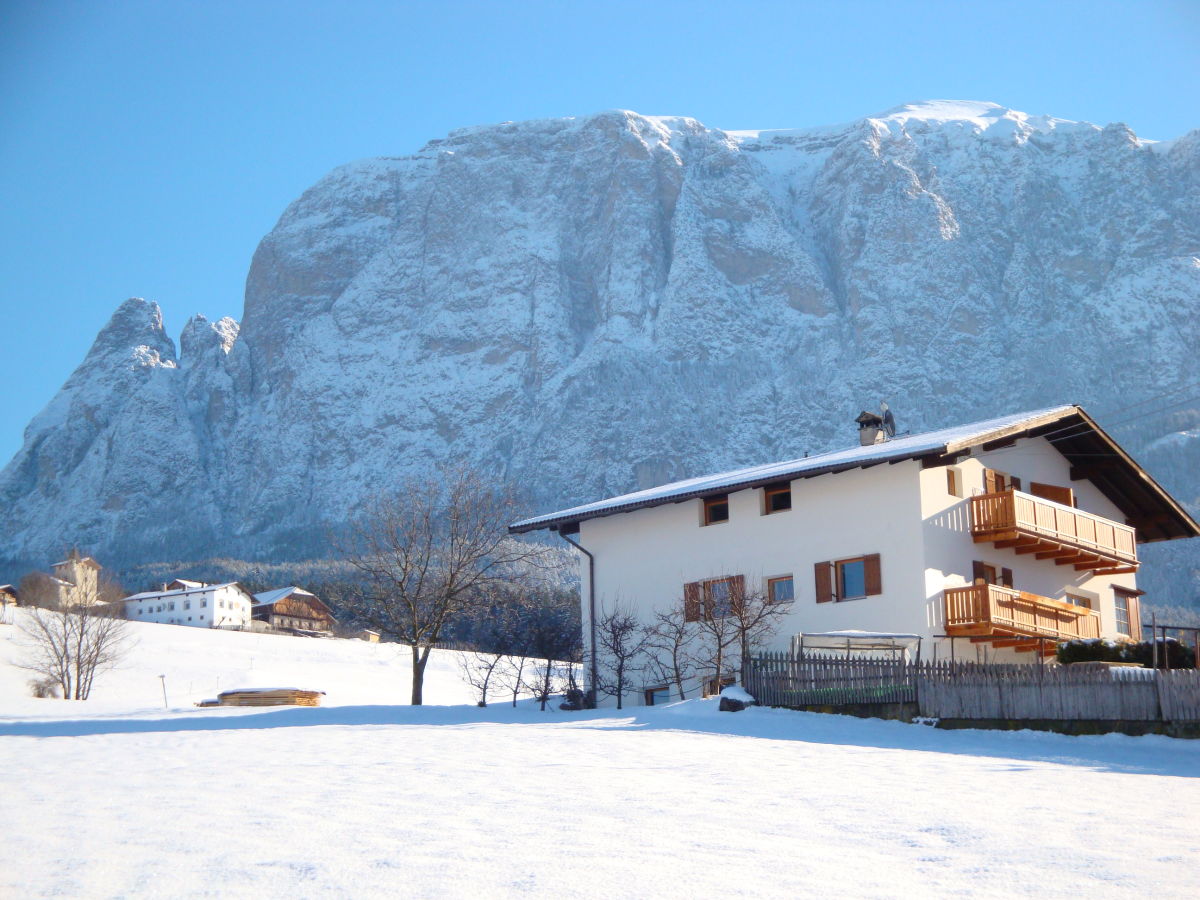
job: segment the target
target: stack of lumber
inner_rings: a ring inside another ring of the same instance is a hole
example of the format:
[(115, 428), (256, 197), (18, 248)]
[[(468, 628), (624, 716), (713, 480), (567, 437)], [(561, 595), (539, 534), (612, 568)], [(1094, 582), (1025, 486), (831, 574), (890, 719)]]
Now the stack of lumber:
[(289, 705), (314, 707), (319, 705), (324, 692), (291, 688), (270, 688), (266, 689), (239, 689), (222, 692), (218, 696), (219, 704), (223, 706), (280, 706)]

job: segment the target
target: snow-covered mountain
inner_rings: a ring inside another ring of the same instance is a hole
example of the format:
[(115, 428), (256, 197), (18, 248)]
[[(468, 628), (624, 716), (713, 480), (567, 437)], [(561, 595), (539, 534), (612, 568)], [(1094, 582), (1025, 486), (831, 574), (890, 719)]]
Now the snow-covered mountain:
[(1200, 131), (1160, 144), (1140, 139), (1127, 128), (1035, 117), (986, 103), (937, 101), (906, 106), (841, 126), (783, 131), (720, 131), (688, 118), (647, 117), (626, 111), (462, 129), (410, 156), (362, 161), (335, 170), (295, 201), (259, 245), (248, 277), (243, 322), (189, 320), (177, 354), (153, 302), (123, 303), (61, 392), (27, 427), (24, 446), (0, 475), (5, 524), (0, 559), (39, 564), (71, 542), (118, 563), (217, 554), (271, 560), (319, 554), (327, 528), (406, 474), (456, 456), (495, 469), (527, 488), (533, 509), (559, 506), (699, 473), (838, 447), (855, 441), (853, 415), (887, 398), (905, 429), (917, 430), (1063, 402), (1084, 403), (1193, 509), (1200, 496), (1200, 411), (1196, 349), (1200, 344)]

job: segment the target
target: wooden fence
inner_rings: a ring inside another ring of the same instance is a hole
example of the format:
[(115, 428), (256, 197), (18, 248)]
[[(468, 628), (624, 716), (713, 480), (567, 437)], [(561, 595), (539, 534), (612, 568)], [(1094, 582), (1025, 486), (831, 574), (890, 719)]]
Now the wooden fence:
[(762, 705), (790, 707), (892, 703), (915, 703), (921, 716), (942, 719), (1097, 721), (1150, 722), (1200, 722), (1200, 670), (1160, 670), (1084, 665), (985, 664), (944, 661), (915, 664), (883, 659), (850, 659), (808, 655), (802, 659), (786, 653), (765, 653), (749, 659), (743, 673), (744, 686)]
[(744, 687), (762, 704), (774, 706), (845, 705), (849, 704), (913, 702), (916, 698), (915, 668), (899, 660), (881, 659), (849, 659), (830, 655), (807, 653), (802, 659), (786, 652), (768, 653), (750, 658), (743, 674)]

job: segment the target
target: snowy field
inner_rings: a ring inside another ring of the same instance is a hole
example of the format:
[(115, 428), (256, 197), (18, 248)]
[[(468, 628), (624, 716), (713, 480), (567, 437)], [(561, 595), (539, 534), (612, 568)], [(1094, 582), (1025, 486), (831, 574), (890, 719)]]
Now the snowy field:
[[(427, 693), (435, 706), (405, 708), (407, 656), (395, 646), (205, 631), (145, 623), (137, 626), (138, 650), (127, 667), (98, 681), (94, 700), (83, 703), (29, 699), (12, 628), (0, 626), (0, 897), (355, 897), (393, 895), (428, 897), (963, 896), (1194, 897), (1200, 888), (1200, 853), (1194, 813), (1200, 804), (1200, 742), (1117, 736), (1073, 738), (1039, 733), (944, 732), (925, 726), (768, 710), (720, 714), (708, 700), (631, 711), (572, 713), (471, 706), (451, 652), (432, 658)], [(288, 684), (327, 690), (325, 708), (273, 710), (195, 709), (191, 701), (240, 684)], [(170, 709), (163, 710), (159, 674), (166, 674)]]

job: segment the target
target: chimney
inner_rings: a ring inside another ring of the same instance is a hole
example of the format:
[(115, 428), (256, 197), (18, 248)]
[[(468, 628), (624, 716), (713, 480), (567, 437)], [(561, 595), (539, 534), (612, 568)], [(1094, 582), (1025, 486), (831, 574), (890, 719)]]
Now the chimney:
[(885, 441), (887, 437), (883, 428), (883, 416), (863, 410), (855, 420), (858, 424), (860, 445), (869, 446)]

